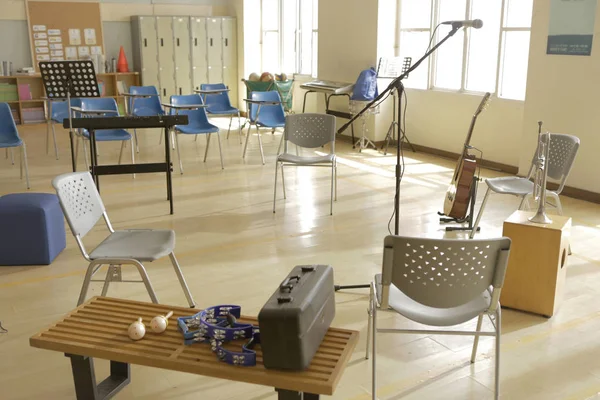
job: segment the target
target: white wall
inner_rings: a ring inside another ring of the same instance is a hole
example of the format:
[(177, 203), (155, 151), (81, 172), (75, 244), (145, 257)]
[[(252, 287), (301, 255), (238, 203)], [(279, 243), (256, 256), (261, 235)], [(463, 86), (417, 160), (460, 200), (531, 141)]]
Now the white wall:
[(600, 145), (600, 113), (598, 109), (598, 93), (600, 93), (600, 80), (598, 66), (600, 62), (600, 6), (596, 10), (596, 20), (595, 35), (591, 56), (546, 55), (546, 47), (550, 14), (549, 2), (539, 0), (534, 2), (534, 7), (527, 87), (527, 94), (522, 125), (522, 135), (518, 145), (521, 151), (520, 166), (521, 174), (526, 172), (537, 142), (537, 120), (544, 121), (544, 129), (552, 132), (573, 134), (580, 138), (581, 146), (567, 185), (594, 192), (600, 193), (599, 155)]

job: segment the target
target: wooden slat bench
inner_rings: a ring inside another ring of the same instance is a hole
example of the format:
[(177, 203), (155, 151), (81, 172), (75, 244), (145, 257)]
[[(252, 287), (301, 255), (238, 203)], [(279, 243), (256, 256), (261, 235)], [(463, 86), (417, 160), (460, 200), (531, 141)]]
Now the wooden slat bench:
[[(177, 329), (176, 318), (195, 314), (198, 310), (105, 297), (94, 297), (68, 314), (60, 321), (30, 338), (30, 346), (62, 352), (71, 359), (77, 399), (103, 399), (111, 397), (130, 382), (130, 364), (134, 364), (274, 387), (279, 392), (279, 399), (318, 399), (320, 394), (332, 395), (358, 340), (358, 331), (330, 328), (309, 368), (301, 372), (292, 372), (264, 369), (261, 350), (257, 345), (257, 365), (253, 367), (233, 366), (218, 360), (208, 344), (199, 343), (188, 346), (183, 344), (183, 337)], [(93, 357), (111, 360), (111, 375), (100, 384), (96, 384), (94, 373)], [(141, 341), (132, 341), (127, 334), (128, 326), (140, 316), (148, 327), (145, 336)], [(149, 327), (150, 320), (157, 315), (164, 315), (169, 311), (173, 311), (167, 330), (161, 334), (153, 333)], [(257, 324), (256, 318), (242, 317), (239, 321)], [(240, 348), (243, 341), (233, 342), (229, 346)]]

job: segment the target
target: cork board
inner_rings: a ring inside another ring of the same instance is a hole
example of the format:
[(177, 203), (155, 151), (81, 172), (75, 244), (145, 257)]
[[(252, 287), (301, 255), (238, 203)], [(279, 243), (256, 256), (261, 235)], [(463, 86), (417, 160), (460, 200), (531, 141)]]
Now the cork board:
[(104, 48), (101, 16), (99, 3), (81, 2), (63, 2), (27, 1), (27, 11), (31, 50), (34, 67), (39, 72), (38, 63), (42, 61), (61, 61), (90, 59), (95, 53), (104, 54)]

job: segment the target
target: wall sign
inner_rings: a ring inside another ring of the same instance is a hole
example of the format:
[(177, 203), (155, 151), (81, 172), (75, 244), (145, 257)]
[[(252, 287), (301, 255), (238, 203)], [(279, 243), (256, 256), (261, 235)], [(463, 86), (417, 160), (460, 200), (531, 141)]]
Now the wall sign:
[(547, 54), (574, 55), (583, 55), (587, 56), (591, 55), (597, 0), (551, 0), (550, 19), (547, 47)]

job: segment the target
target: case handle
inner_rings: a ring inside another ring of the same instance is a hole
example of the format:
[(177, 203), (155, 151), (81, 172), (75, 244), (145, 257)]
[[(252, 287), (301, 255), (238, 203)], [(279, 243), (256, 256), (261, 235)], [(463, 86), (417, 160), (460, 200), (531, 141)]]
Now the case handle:
[(148, 39), (144, 38), (144, 47), (147, 47), (147, 40)]
[(194, 38), (194, 45), (197, 46), (198, 44), (198, 39), (196, 38)]
[(228, 38), (225, 38), (225, 45), (227, 48), (228, 44)]
[[(287, 290), (291, 292), (294, 287), (294, 285), (298, 283), (301, 277), (297, 275), (295, 276), (290, 276), (285, 279), (280, 285), (280, 292), (284, 292)], [(295, 282), (290, 282), (293, 281)]]
[(210, 38), (210, 45), (212, 48), (213, 44), (213, 38)]
[(164, 47), (164, 43), (163, 38), (160, 39), (161, 43), (161, 47)]
[(180, 40), (178, 37), (176, 41), (177, 43), (178, 48), (180, 45)]
[(277, 300), (279, 304), (284, 303), (291, 303), (293, 300), (294, 299), (290, 296), (286, 296), (288, 297), (278, 297)]

